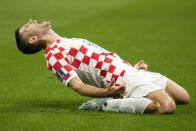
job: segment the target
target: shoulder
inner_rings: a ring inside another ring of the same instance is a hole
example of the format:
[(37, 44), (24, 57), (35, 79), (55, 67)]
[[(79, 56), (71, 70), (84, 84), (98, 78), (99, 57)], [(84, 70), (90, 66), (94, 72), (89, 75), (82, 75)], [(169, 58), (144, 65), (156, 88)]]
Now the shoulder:
[(45, 50), (45, 53), (44, 51), (46, 61), (54, 61), (62, 59), (66, 57), (66, 53), (65, 51), (66, 49), (64, 45), (62, 44), (64, 44), (64, 40), (63, 39), (59, 39), (57, 40), (49, 47)]

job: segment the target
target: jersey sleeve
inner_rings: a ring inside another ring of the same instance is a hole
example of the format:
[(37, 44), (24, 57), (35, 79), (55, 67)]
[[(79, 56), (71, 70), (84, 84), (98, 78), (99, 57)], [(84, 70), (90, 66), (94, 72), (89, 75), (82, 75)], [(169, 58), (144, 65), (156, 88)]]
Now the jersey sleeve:
[(61, 81), (67, 86), (71, 79), (75, 77), (76, 75), (77, 77), (77, 74), (72, 68), (69, 64), (67, 58), (65, 58), (61, 52), (53, 53), (53, 54), (50, 52), (47, 57), (46, 60), (47, 58), (47, 65), (49, 70)]

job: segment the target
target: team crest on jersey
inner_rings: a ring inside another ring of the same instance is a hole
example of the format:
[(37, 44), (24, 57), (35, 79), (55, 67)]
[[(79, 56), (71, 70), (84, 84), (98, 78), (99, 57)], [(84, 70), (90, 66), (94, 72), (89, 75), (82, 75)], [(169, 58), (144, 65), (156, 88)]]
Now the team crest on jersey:
[(56, 70), (56, 76), (57, 76), (59, 80), (63, 81), (66, 76), (66, 75), (60, 68), (57, 72)]

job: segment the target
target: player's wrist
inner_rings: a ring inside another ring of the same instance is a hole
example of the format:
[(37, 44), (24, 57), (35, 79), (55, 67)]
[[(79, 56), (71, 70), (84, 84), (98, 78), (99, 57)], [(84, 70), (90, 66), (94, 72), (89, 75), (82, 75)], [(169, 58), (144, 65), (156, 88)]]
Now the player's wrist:
[(109, 90), (109, 88), (105, 88), (107, 89), (104, 89), (104, 97), (111, 97), (112, 94), (111, 93)]

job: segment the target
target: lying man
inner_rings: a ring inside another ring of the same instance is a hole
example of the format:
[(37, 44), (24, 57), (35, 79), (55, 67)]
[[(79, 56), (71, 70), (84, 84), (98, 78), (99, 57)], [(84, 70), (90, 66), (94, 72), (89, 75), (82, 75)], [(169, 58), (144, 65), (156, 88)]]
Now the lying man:
[[(139, 62), (134, 66), (123, 60), (116, 54), (108, 51), (84, 39), (78, 39), (74, 38), (70, 39), (61, 37), (52, 30), (50, 22), (42, 22), (35, 20), (29, 20), (29, 22), (15, 31), (15, 36), (18, 49), (25, 54), (32, 54), (44, 49), (45, 57), (48, 69), (62, 81), (66, 85), (81, 95), (85, 96), (101, 98), (108, 98), (106, 99), (101, 99), (95, 107), (103, 111), (123, 112), (136, 113), (159, 113), (157, 114), (173, 113), (176, 108), (176, 104), (188, 104), (190, 100), (190, 97), (186, 90), (171, 80), (160, 74), (146, 71), (148, 66), (142, 61)], [(109, 97), (118, 98), (116, 99), (110, 99)], [(95, 99), (95, 102), (99, 99)]]

